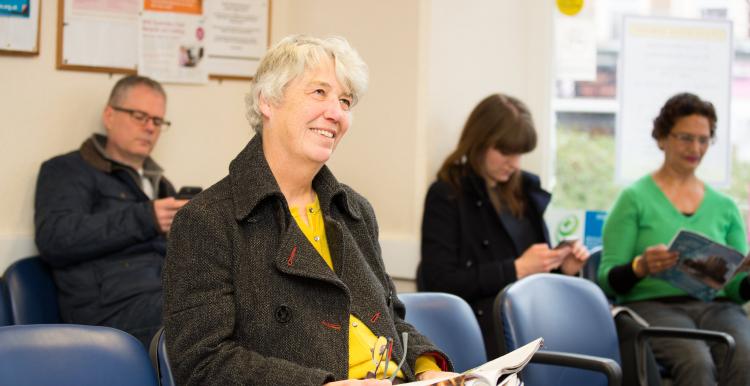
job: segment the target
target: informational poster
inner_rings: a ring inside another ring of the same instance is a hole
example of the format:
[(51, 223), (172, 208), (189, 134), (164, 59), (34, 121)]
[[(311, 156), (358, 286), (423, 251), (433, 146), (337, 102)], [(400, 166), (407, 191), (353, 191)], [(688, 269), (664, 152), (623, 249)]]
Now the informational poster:
[(596, 79), (597, 50), (596, 45), (596, 27), (593, 10), (594, 4), (593, 0), (557, 1), (557, 12), (555, 16), (555, 55), (556, 77), (560, 79), (582, 81), (592, 81)]
[(552, 246), (554, 246), (563, 240), (575, 238), (576, 239), (583, 239), (584, 233), (585, 210), (576, 210), (557, 208), (550, 208), (546, 210), (544, 217), (547, 224)]
[(5, 51), (9, 52), (27, 54), (38, 54), (39, 14), (40, 0), (0, 0), (0, 53)]
[(207, 38), (208, 42), (209, 72), (240, 77), (250, 77), (254, 75), (260, 60), (266, 50), (268, 38), (268, 18), (269, 4), (267, 0), (209, 0), (204, 3), (206, 8), (204, 12), (207, 16), (209, 33)]
[(575, 210), (556, 208), (549, 208), (545, 213), (544, 218), (549, 230), (552, 246), (556, 245), (563, 240), (570, 239), (578, 239), (590, 250), (602, 245), (602, 231), (604, 222), (607, 214), (605, 211), (591, 210)]
[(63, 66), (70, 68), (95, 68), (114, 69), (135, 71), (137, 63), (137, 42), (135, 38), (137, 31), (140, 0), (65, 0), (62, 14), (63, 20), (62, 42), (64, 50), (58, 48), (58, 67)]
[[(144, 74), (165, 82), (204, 83), (209, 76), (217, 78), (248, 79), (255, 75), (260, 59), (267, 49), (271, 0), (59, 0), (58, 44), (57, 69)], [(39, 0), (30, 0), (32, 7)]]
[(720, 186), (728, 185), (730, 176), (730, 145), (729, 138), (732, 47), (732, 24), (727, 21), (640, 17), (626, 17), (624, 21), (622, 45), (618, 75), (618, 86), (620, 107), (616, 135), (616, 178), (618, 182), (629, 183), (649, 172), (657, 169), (663, 162), (663, 154), (651, 136), (653, 121), (668, 98), (678, 93), (690, 92), (713, 103), (717, 114), (716, 142), (708, 149), (696, 174), (707, 183)]
[(145, 0), (144, 9), (139, 19), (138, 50), (138, 73), (165, 82), (194, 83), (206, 83), (208, 79), (208, 73), (205, 65), (206, 41), (205, 21), (200, 0)]

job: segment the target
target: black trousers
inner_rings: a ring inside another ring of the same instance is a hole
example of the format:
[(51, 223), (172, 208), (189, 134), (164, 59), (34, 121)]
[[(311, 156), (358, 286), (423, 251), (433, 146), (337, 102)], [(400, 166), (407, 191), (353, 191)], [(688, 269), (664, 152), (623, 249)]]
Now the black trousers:
[[(636, 363), (637, 354), (635, 345), (638, 332), (644, 328), (630, 316), (625, 313), (619, 313), (615, 318), (615, 322), (618, 334), (619, 346), (621, 359), (622, 375), (622, 385), (638, 385), (637, 362)], [(647, 351), (647, 358), (646, 367), (648, 386), (661, 386), (661, 379), (657, 363), (650, 348)]]
[(162, 319), (163, 297), (161, 291), (153, 291), (139, 294), (122, 302), (120, 310), (102, 322), (101, 325), (116, 328), (124, 331), (134, 336), (143, 343), (144, 347), (148, 350), (151, 340), (162, 324)]

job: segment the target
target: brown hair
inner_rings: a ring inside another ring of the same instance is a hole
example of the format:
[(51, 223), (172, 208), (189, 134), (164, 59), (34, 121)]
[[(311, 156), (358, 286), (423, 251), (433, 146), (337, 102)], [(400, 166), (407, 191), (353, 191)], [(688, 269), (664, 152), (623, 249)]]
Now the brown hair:
[(654, 119), (653, 124), (652, 137), (657, 140), (667, 137), (678, 120), (684, 117), (696, 114), (704, 117), (708, 119), (710, 126), (710, 137), (714, 139), (717, 119), (714, 107), (712, 103), (701, 99), (696, 95), (689, 93), (680, 93), (669, 98), (660, 111), (659, 115)]
[[(445, 160), (437, 174), (438, 180), (446, 181), (453, 187), (456, 193), (460, 194), (460, 179), (470, 172), (484, 176), (485, 158), (488, 149), (493, 148), (506, 155), (522, 154), (532, 151), (536, 146), (537, 136), (531, 115), (525, 104), (516, 98), (501, 94), (493, 94), (483, 99), (470, 114), (465, 124), (456, 148)], [(519, 217), (523, 214), (524, 202), (520, 172), (515, 172), (507, 183), (497, 184), (497, 192), (502, 205), (506, 205), (514, 216)]]

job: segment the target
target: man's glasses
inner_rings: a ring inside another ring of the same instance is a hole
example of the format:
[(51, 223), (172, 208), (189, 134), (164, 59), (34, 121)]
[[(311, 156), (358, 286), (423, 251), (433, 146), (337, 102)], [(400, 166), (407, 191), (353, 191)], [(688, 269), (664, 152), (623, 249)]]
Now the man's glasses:
[[(386, 338), (380, 335), (377, 339), (372, 349), (372, 360), (375, 366), (374, 368), (374, 372), (368, 374), (367, 378), (373, 378), (378, 379), (378, 372), (382, 364), (383, 368), (382, 373), (383, 379), (386, 379), (388, 368), (391, 361), (394, 342), (392, 338)], [(403, 349), (403, 355), (401, 360), (397, 367), (389, 378), (390, 382), (393, 382), (405, 362), (408, 345), (408, 333), (404, 332), (402, 333)]]
[(691, 145), (696, 141), (702, 146), (706, 146), (714, 143), (714, 138), (707, 136), (697, 136), (687, 133), (670, 133), (669, 135), (675, 138), (683, 144), (686, 145)]
[(145, 112), (138, 110), (124, 108), (116, 106), (111, 106), (113, 110), (129, 114), (132, 118), (142, 125), (146, 125), (148, 122), (150, 120), (156, 128), (162, 128), (163, 125), (167, 129), (171, 124), (171, 122), (159, 117), (152, 116)]

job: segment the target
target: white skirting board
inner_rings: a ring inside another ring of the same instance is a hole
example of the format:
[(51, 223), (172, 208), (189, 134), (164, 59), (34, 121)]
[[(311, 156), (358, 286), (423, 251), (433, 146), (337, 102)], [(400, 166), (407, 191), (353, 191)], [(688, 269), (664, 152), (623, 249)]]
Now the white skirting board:
[(7, 267), (17, 260), (26, 257), (36, 255), (38, 252), (35, 245), (33, 234), (0, 234), (0, 276), (4, 272)]
[(420, 249), (419, 238), (415, 236), (389, 235), (385, 234), (380, 236), (380, 241), (383, 259), (388, 273), (391, 277), (401, 279), (415, 279), (416, 275), (416, 271), (420, 258)]

